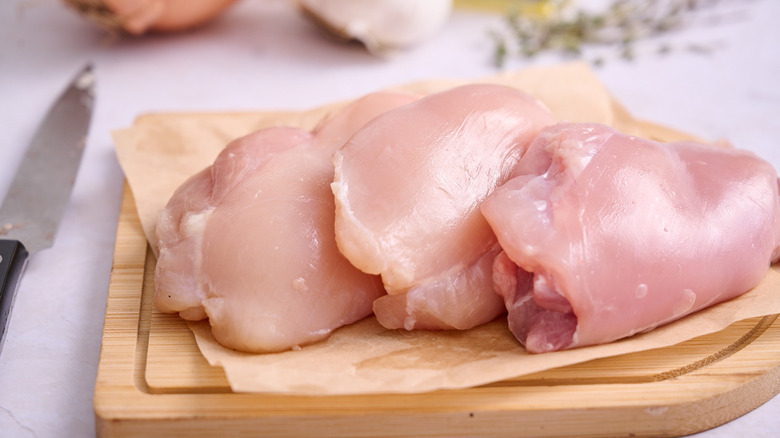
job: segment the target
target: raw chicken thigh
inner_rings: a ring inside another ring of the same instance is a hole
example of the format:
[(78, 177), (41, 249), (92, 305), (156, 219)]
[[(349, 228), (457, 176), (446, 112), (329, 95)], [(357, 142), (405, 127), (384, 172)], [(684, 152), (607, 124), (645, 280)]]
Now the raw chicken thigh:
[(268, 352), (282, 350), (324, 339), (335, 329), (370, 315), (373, 301), (384, 293), (380, 279), (355, 269), (337, 250), (334, 232), (334, 201), (330, 187), (333, 177), (332, 153), (358, 128), (378, 114), (414, 100), (412, 96), (390, 93), (376, 93), (363, 98), (322, 123), (313, 133), (289, 127), (276, 127), (262, 130), (230, 143), (212, 165), (187, 181), (176, 192), (160, 215), (157, 227), (159, 254), (155, 276), (155, 304), (162, 312), (179, 312), (184, 319), (196, 320), (208, 317), (216, 340), (227, 347), (248, 352)]
[(556, 121), (543, 105), (523, 92), (504, 86), (479, 84), (458, 87), (434, 94), (379, 116), (359, 130), (334, 156), (336, 171), (332, 186), (336, 199), (336, 237), (340, 250), (356, 267), (370, 274), (380, 274), (388, 294), (375, 302), (374, 311), (380, 323), (387, 328), (467, 329), (491, 320), (505, 311), (502, 301), (492, 290), (492, 257), (498, 250), (496, 238), (479, 211), (479, 205), (494, 188), (507, 179), (528, 145), (543, 127)]
[(780, 209), (777, 174), (772, 166), (749, 152), (688, 142), (663, 144), (621, 134), (608, 127), (595, 124), (562, 124), (547, 128), (531, 146), (519, 164), (514, 178), (496, 190), (481, 206), (504, 251), (495, 260), (494, 282), (508, 309), (510, 329), (529, 352), (543, 352), (609, 342), (668, 323), (703, 308), (735, 297), (756, 286), (777, 256), (780, 243)]

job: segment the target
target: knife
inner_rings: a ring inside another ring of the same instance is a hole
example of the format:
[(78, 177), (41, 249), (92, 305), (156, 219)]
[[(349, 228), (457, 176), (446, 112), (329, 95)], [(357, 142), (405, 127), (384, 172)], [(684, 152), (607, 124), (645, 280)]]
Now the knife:
[(52, 246), (59, 224), (69, 200), (83, 152), (94, 100), (94, 76), (92, 66), (87, 64), (75, 77), (50, 108), (30, 143), (0, 208), (0, 353), (3, 345), (11, 311), (19, 282), (27, 264), (28, 255)]

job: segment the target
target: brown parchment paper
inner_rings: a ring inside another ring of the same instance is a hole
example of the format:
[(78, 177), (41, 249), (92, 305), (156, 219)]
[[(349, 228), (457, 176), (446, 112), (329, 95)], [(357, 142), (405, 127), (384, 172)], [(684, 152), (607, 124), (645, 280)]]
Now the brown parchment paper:
[[(272, 354), (246, 354), (222, 347), (212, 337), (208, 321), (188, 323), (201, 351), (211, 365), (222, 367), (233, 390), (237, 392), (261, 392), (315, 395), (422, 392), (441, 389), (470, 387), (598, 358), (664, 347), (720, 330), (737, 321), (753, 317), (780, 313), (780, 266), (770, 268), (760, 285), (738, 298), (712, 307), (644, 334), (608, 344), (565, 351), (533, 355), (527, 353), (508, 330), (504, 318), (467, 331), (408, 331), (384, 329), (371, 317), (337, 330), (327, 340), (295, 350)], [(154, 230), (157, 214), (177, 187), (186, 179), (211, 163), (219, 152), (229, 141), (263, 127), (285, 125), (313, 128), (322, 116), (348, 103), (341, 102), (305, 111), (268, 111), (252, 113), (214, 113), (150, 114), (140, 116), (131, 127), (113, 132), (117, 155), (134, 196), (143, 228), (156, 254)], [(401, 86), (396, 88), (421, 93), (429, 93), (469, 82), (489, 82), (514, 86), (540, 98), (560, 120), (600, 122), (611, 125), (624, 132), (667, 141), (691, 137), (654, 124), (636, 120), (614, 99), (585, 64), (576, 63), (551, 67), (531, 69), (467, 81), (442, 79)]]

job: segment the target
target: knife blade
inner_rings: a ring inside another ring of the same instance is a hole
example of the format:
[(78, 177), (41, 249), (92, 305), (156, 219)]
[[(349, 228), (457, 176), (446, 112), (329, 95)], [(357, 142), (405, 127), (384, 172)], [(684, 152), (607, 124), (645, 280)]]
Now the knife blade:
[(49, 109), (29, 144), (0, 208), (0, 353), (3, 346), (13, 304), (18, 286), (30, 255), (53, 244), (60, 221), (68, 204), (83, 153), (94, 102), (94, 89), (95, 81), (92, 65), (88, 64), (76, 75)]

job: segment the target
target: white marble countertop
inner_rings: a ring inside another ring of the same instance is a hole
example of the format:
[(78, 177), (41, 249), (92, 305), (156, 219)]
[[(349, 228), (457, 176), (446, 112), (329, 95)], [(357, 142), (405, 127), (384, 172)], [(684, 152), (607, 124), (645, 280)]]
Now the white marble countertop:
[[(487, 32), (501, 21), (498, 17), (457, 10), (442, 31), (420, 45), (388, 59), (375, 58), (356, 46), (345, 46), (326, 39), (283, 0), (244, 0), (213, 24), (192, 33), (113, 40), (55, 0), (5, 0), (0, 3), (0, 118), (3, 137), (0, 149), (0, 195), (5, 193), (23, 152), (48, 105), (80, 67), (90, 60), (96, 66), (97, 102), (81, 170), (54, 246), (32, 256), (20, 287), (0, 362), (0, 437), (81, 437), (95, 435), (92, 400), (123, 176), (114, 153), (110, 131), (130, 125), (140, 113), (168, 111), (221, 111), (303, 109), (402, 83), (440, 77), (472, 78), (497, 73), (491, 61), (494, 45)], [(635, 116), (659, 122), (711, 140), (723, 138), (758, 153), (780, 170), (780, 25), (780, 1), (730, 2), (729, 20), (676, 33), (669, 41), (710, 46), (709, 53), (676, 52), (663, 56), (652, 53), (641, 54), (633, 61), (612, 60), (595, 70), (603, 82)], [(706, 438), (738, 436), (770, 437), (780, 430), (780, 395), (763, 406), (723, 426), (700, 434)], [(533, 60), (512, 60), (506, 68), (517, 69), (536, 64), (560, 62), (561, 58), (546, 56)]]

